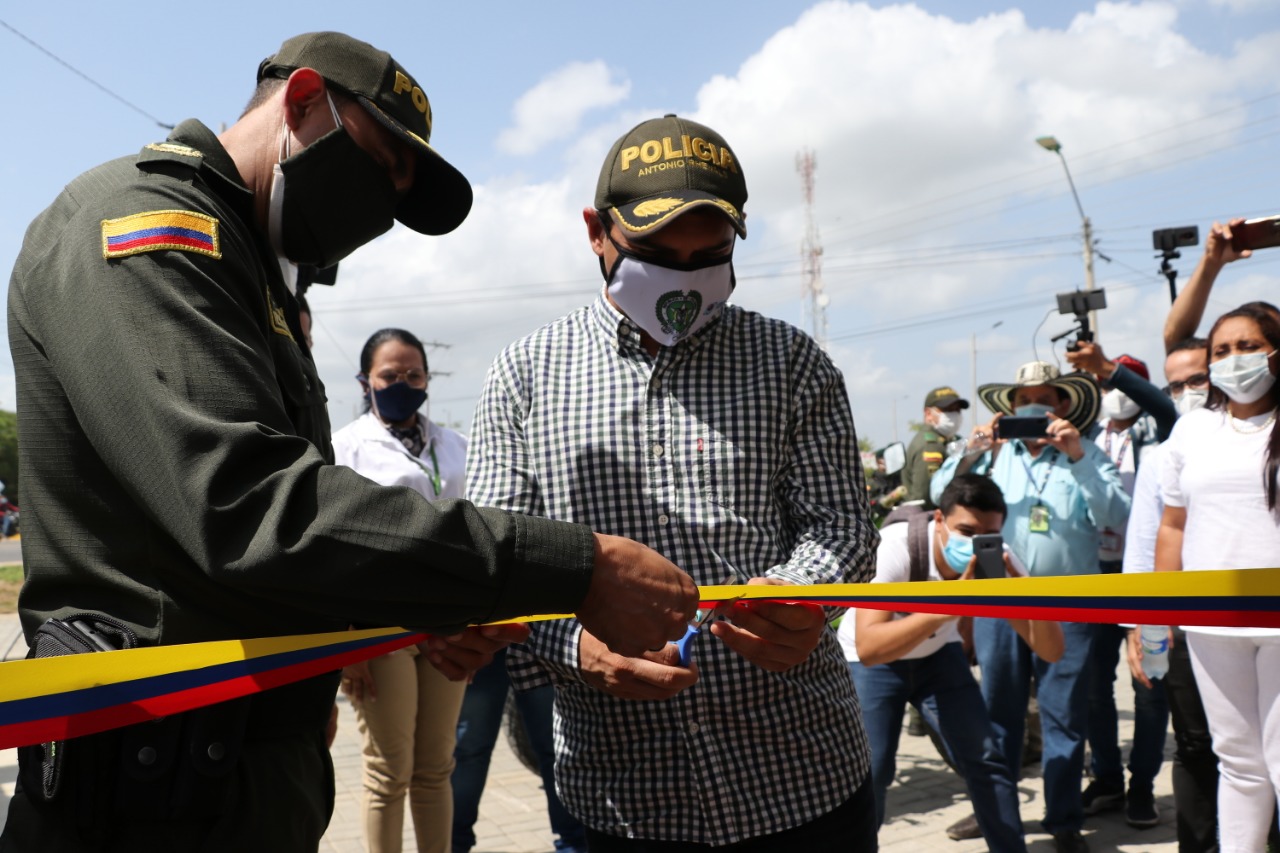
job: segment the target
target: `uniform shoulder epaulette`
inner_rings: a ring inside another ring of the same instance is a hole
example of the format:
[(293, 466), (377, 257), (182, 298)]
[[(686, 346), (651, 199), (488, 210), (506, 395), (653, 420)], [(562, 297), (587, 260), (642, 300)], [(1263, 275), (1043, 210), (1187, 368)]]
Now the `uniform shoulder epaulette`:
[(178, 250), (207, 256), (217, 259), (222, 257), (218, 221), (215, 217), (193, 211), (177, 210), (157, 210), (141, 212), (120, 218), (101, 220), (103, 258), (108, 259), (121, 258), (146, 252), (166, 250)]
[(169, 142), (159, 142), (146, 145), (139, 153), (137, 162), (142, 163), (158, 160), (175, 161), (198, 167), (203, 163), (204, 156), (201, 151), (182, 144)]

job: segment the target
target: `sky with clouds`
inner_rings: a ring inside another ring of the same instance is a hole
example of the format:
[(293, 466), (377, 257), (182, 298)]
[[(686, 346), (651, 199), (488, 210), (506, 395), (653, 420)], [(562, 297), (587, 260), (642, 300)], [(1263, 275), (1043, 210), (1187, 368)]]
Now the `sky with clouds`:
[[(1011, 380), (1018, 363), (1062, 355), (1048, 340), (1071, 325), (1054, 311), (1054, 294), (1082, 286), (1081, 223), (1059, 159), (1033, 142), (1044, 133), (1058, 137), (1098, 242), (1097, 281), (1110, 300), (1098, 323), (1104, 348), (1148, 359), (1159, 379), (1160, 331), (1170, 298), (1151, 246), (1152, 229), (1197, 224), (1203, 237), (1214, 219), (1280, 213), (1276, 150), (1280, 129), (1280, 8), (1260, 0), (997, 5), (979, 2), (745, 4), (716, 0), (657, 10), (599, 3), (522, 4), (479, 0), (463, 4), (406, 4), (377, 16), (365, 5), (313, 2), (308, 11), (223, 3), (218, 22), (183, 8), (128, 21), (111, 8), (54, 2), (0, 11), (0, 73), (17, 82), (0, 140), (0, 267), (11, 268), (27, 224), (77, 172), (165, 135), (155, 124), (195, 116), (215, 128), (234, 121), (250, 91), (258, 61), (294, 32), (338, 28), (390, 50), (425, 86), (437, 120), (432, 143), (474, 181), (477, 198), (471, 216), (453, 235), (427, 239), (398, 227), (343, 262), (337, 287), (313, 289), (316, 349), (335, 427), (350, 421), (359, 402), (355, 359), (365, 338), (380, 326), (401, 325), (443, 345), (432, 350), (431, 414), (466, 428), (486, 369), (500, 347), (595, 297), (602, 280), (581, 224), (605, 153), (616, 138), (642, 119), (673, 111), (717, 128), (735, 149), (748, 180), (748, 236), (735, 250), (738, 304), (810, 328), (802, 291), (800, 248), (807, 221), (796, 155), (808, 149), (816, 160), (813, 215), (822, 243), (828, 349), (846, 378), (859, 432), (880, 445), (905, 434), (929, 387), (951, 383), (969, 395), (974, 344), (979, 382)], [(1228, 267), (1215, 289), (1208, 318), (1249, 299), (1280, 300), (1280, 249)], [(0, 408), (15, 404), (8, 352), (0, 356)], [(1175, 264), (1184, 283), (1200, 253), (1193, 246)], [(86, 81), (16, 34), (14, 29), (92, 78)]]

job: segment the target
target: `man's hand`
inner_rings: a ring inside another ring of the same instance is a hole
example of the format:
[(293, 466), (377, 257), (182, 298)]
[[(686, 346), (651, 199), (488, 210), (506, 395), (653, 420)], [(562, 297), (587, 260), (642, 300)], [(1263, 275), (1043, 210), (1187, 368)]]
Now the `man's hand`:
[(580, 634), (579, 645), (579, 667), (584, 680), (593, 687), (618, 698), (630, 700), (665, 700), (693, 685), (698, 679), (697, 667), (692, 664), (687, 668), (679, 666), (679, 653), (675, 645), (665, 645), (658, 651), (645, 652), (639, 657), (622, 656), (609, 650), (604, 643), (584, 628)]
[(1067, 350), (1065, 359), (1078, 370), (1092, 374), (1102, 381), (1109, 380), (1116, 368), (1116, 364), (1107, 359), (1102, 349), (1097, 343), (1088, 341), (1079, 341), (1074, 350)]
[[(1126, 656), (1132, 677), (1148, 689), (1153, 687), (1152, 682), (1141, 667), (1144, 656), (1141, 640), (1141, 625), (1127, 631)], [(1169, 628), (1169, 649), (1173, 648), (1174, 640), (1172, 628)]]
[(366, 700), (376, 701), (377, 695), (377, 688), (367, 660), (343, 668), (340, 685), (342, 691), (353, 704), (358, 704)]
[(1245, 250), (1237, 252), (1232, 246), (1232, 229), (1246, 221), (1243, 217), (1231, 219), (1224, 225), (1215, 221), (1211, 226), (1209, 234), (1206, 238), (1205, 245), (1204, 259), (1205, 263), (1219, 267), (1236, 260), (1252, 256), (1252, 250)]
[(526, 624), (501, 624), (466, 628), (462, 632), (449, 636), (432, 636), (418, 646), (420, 653), (426, 654), (431, 664), (451, 681), (470, 681), (475, 672), (492, 662), (494, 655), (500, 650), (513, 643), (522, 642), (528, 638), (530, 631)]
[(1067, 420), (1052, 413), (1048, 415), (1049, 421), (1044, 442), (1064, 453), (1073, 461), (1077, 461), (1084, 456), (1084, 452), (1079, 431)]
[(1002, 415), (997, 413), (992, 421), (974, 426), (966, 448), (966, 452), (980, 452), (990, 450), (997, 444), (1002, 444), (1004, 440), (996, 440), (995, 435), (996, 424)]
[[(784, 672), (805, 661), (816, 647), (826, 626), (825, 612), (816, 605), (801, 603), (791, 604), (763, 601), (741, 601), (725, 612), (728, 621), (716, 621), (709, 630), (731, 649), (752, 663), (768, 671)], [(757, 577), (749, 580), (748, 585), (786, 586), (785, 582), (774, 578)]]
[(595, 566), (589, 590), (576, 615), (583, 627), (617, 654), (633, 658), (642, 655), (646, 650), (662, 648), (668, 642), (682, 638), (699, 604), (697, 587), (689, 576), (655, 551), (629, 539), (596, 533)]

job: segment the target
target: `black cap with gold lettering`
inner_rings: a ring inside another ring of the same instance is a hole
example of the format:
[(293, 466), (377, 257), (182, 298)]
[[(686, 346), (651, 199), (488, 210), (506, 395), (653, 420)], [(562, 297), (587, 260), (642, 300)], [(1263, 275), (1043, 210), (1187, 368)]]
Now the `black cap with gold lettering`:
[(278, 52), (260, 63), (257, 78), (287, 78), (296, 68), (312, 68), (336, 89), (352, 97), (381, 124), (412, 147), (419, 154), (413, 187), (397, 206), (396, 219), (419, 233), (438, 235), (454, 230), (466, 217), (472, 205), (472, 188), (466, 178), (431, 147), (432, 112), (424, 91), (390, 55), (366, 43), (338, 32), (317, 32), (296, 36), (285, 41)]
[(746, 237), (744, 206), (747, 199), (746, 183), (736, 156), (719, 134), (704, 125), (669, 114), (662, 118), (648, 120), (634, 127), (614, 144), (604, 164), (597, 187), (595, 208), (608, 212), (624, 231), (639, 235), (656, 231), (684, 212), (698, 206), (714, 206), (728, 217), (739, 235)]

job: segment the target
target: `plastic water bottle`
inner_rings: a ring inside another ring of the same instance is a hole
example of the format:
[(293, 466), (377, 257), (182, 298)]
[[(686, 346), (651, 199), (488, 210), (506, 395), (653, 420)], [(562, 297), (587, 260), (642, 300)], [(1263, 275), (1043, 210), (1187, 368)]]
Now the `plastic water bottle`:
[(1167, 674), (1169, 667), (1168, 655), (1169, 641), (1169, 629), (1165, 626), (1143, 625), (1141, 629), (1141, 644), (1143, 653), (1142, 668), (1145, 674), (1151, 679), (1159, 679)]

